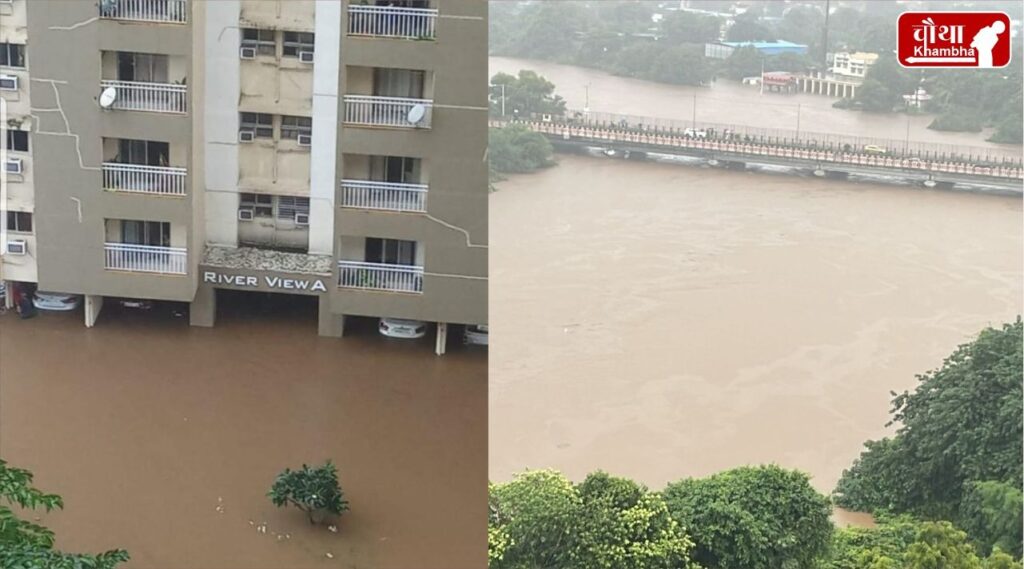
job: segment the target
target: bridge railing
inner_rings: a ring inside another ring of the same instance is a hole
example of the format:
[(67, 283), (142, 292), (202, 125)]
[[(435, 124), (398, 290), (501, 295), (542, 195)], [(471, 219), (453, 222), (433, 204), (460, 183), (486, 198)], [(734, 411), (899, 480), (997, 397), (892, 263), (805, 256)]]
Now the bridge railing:
[(859, 152), (872, 146), (884, 149), (887, 156), (976, 163), (990, 166), (1003, 165), (1022, 166), (1020, 146), (994, 146), (988, 147), (964, 146), (870, 137), (862, 137), (800, 130), (759, 128), (733, 124), (686, 121), (610, 113), (588, 112), (568, 110), (564, 115), (540, 115), (520, 118), (541, 122), (582, 125), (631, 131), (666, 134), (681, 134), (697, 131), (703, 133), (702, 137), (717, 140), (732, 140), (786, 147), (827, 149), (848, 152)]

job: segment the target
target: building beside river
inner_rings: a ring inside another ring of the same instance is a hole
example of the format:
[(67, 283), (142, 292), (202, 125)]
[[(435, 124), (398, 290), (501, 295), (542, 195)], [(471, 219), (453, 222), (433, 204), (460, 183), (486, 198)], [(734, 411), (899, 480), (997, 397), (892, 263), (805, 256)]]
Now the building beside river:
[(84, 296), (86, 326), (93, 326), (106, 298), (129, 298), (189, 302), (191, 324), (211, 327), (216, 321), (217, 290), (228, 289), (317, 296), (320, 335), (341, 336), (346, 316), (394, 317), (444, 323), (485, 324), (487, 312), (487, 249), (486, 86), (475, 79), (486, 74), (486, 3), (470, 0), (413, 0), (365, 3), (354, 0), (102, 0), (98, 2), (0, 0), (0, 93), (5, 101), (6, 193), (0, 280)]

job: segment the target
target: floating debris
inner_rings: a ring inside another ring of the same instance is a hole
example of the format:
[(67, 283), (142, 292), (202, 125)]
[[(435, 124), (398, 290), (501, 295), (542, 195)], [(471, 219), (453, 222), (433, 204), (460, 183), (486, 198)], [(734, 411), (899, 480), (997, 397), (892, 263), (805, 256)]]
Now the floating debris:
[(329, 559), (333, 559), (334, 557), (332, 553), (328, 552), (325, 555), (325, 557)]
[(337, 527), (334, 525), (330, 525), (326, 528), (333, 533), (337, 533), (338, 531)]

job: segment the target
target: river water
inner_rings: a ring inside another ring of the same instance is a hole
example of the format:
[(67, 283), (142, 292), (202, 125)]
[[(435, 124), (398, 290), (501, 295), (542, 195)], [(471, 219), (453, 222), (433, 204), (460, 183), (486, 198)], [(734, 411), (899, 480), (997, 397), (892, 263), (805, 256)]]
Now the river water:
[(758, 93), (758, 88), (727, 80), (720, 80), (708, 87), (677, 86), (615, 76), (598, 70), (541, 61), (499, 57), (491, 57), (489, 66), (491, 75), (500, 72), (516, 74), (522, 69), (535, 70), (555, 84), (557, 94), (565, 99), (570, 109), (581, 110), (588, 102), (591, 111), (690, 121), (727, 124), (764, 128), (800, 130), (804, 132), (838, 133), (851, 136), (882, 138), (902, 141), (909, 137), (910, 141), (986, 148), (995, 154), (1020, 156), (1021, 146), (997, 144), (985, 141), (991, 132), (973, 133), (942, 132), (926, 129), (934, 117), (928, 115), (878, 114), (832, 108), (835, 98), (802, 93), (794, 94)]
[(682, 477), (701, 476), (741, 465), (772, 462), (811, 473), (814, 486), (828, 493), (868, 439), (885, 436), (891, 392), (914, 388), (916, 374), (939, 366), (945, 356), (984, 327), (1013, 319), (1022, 309), (1022, 219), (1020, 198), (567, 155), (558, 155), (559, 166), (500, 182), (490, 201), (491, 271), (490, 475), (499, 481), (527, 468), (556, 467), (575, 480), (598, 468), (637, 479), (655, 488)]
[[(456, 348), (440, 359), (433, 354), (431, 341), (409, 343), (376, 337), (373, 324), (340, 340), (316, 337), (316, 304), (258, 313), (242, 299), (233, 315), (224, 303), (216, 329), (198, 329), (165, 314), (121, 313), (108, 304), (95, 328), (84, 329), (81, 314), (45, 314), (23, 322), (10, 312), (0, 315), (0, 455), (11, 464), (33, 470), (39, 488), (64, 496), (66, 510), (42, 516), (42, 522), (56, 531), (58, 547), (70, 551), (96, 551), (123, 546), (133, 555), (127, 569), (213, 569), (486, 567), (487, 362), (485, 354)], [(276, 509), (265, 495), (279, 470), (333, 458), (352, 510), (342, 517), (335, 534), (323, 526), (311, 526), (296, 508)]]

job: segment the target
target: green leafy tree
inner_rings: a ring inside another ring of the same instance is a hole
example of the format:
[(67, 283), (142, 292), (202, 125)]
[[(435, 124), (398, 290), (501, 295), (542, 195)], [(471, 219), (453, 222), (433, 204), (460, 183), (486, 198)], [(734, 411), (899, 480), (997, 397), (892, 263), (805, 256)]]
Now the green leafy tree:
[(42, 509), (46, 511), (63, 508), (63, 501), (59, 495), (45, 493), (32, 486), (33, 475), (29, 471), (9, 466), (4, 460), (0, 459), (0, 567), (14, 569), (113, 569), (130, 558), (125, 550), (111, 550), (97, 555), (64, 553), (54, 550), (54, 533), (47, 528), (18, 518), (11, 507), (16, 506), (24, 510)]
[(721, 30), (721, 21), (716, 17), (690, 12), (677, 11), (666, 14), (661, 23), (661, 30), (666, 39), (673, 43), (696, 43), (700, 44), (717, 41)]
[(539, 470), (518, 474), (512, 482), (492, 485), (490, 497), (490, 524), (492, 536), (500, 536), (506, 545), (492, 544), (491, 548), (502, 550), (502, 557), (491, 564), (491, 569), (571, 568), (575, 552), (574, 542), (577, 538), (575, 532), (576, 516), (580, 511), (581, 500), (571, 482), (555, 471), (549, 470)]
[(304, 463), (299, 471), (287, 468), (277, 476), (268, 495), (275, 506), (281, 507), (293, 505), (306, 513), (311, 524), (320, 521), (327, 513), (339, 516), (350, 508), (339, 484), (335, 465), (329, 460), (323, 466), (310, 467)]
[(1022, 569), (1022, 564), (1012, 556), (998, 549), (997, 549), (992, 552), (990, 556), (986, 558), (983, 564), (983, 569)]
[(542, 134), (531, 131), (525, 125), (511, 124), (502, 128), (492, 128), (489, 132), (488, 158), (493, 180), (500, 179), (500, 173), (525, 173), (553, 165), (553, 149), (551, 144)]
[(902, 569), (903, 558), (907, 548), (915, 541), (921, 523), (907, 515), (893, 516), (882, 515), (877, 518), (875, 527), (851, 527), (835, 530), (828, 557), (820, 564), (819, 569), (891, 569)]
[(773, 41), (777, 39), (775, 31), (769, 26), (764, 24), (756, 11), (748, 10), (734, 19), (734, 23), (728, 28), (726, 35), (728, 41)]
[(723, 74), (727, 77), (738, 80), (747, 77), (760, 76), (764, 59), (759, 52), (752, 47), (743, 47), (734, 50), (724, 62)]
[(532, 70), (521, 70), (517, 77), (504, 73), (495, 74), (491, 80), (492, 87), (491, 108), (491, 114), (500, 114), (502, 107), (502, 95), (505, 99), (504, 103), (506, 115), (525, 117), (536, 114), (552, 114), (559, 115), (565, 113), (566, 103), (560, 96), (554, 94), (555, 85)]
[(981, 555), (986, 555), (995, 549), (1010, 552), (1019, 557), (1022, 555), (1022, 531), (1024, 504), (1024, 497), (1020, 488), (999, 481), (974, 481), (968, 483), (967, 490), (961, 503), (958, 518), (959, 524), (971, 537)]
[(962, 345), (939, 368), (918, 377), (919, 384), (913, 393), (905, 392), (893, 397), (892, 422), (900, 425), (895, 438), (888, 442), (870, 443), (850, 469), (844, 472), (834, 493), (836, 502), (844, 507), (865, 511), (884, 509), (911, 513), (930, 519), (956, 519), (966, 490), (970, 491), (972, 482), (998, 481), (1015, 488), (1021, 488), (1024, 413), (1022, 380), (1022, 334), (1024, 327), (1019, 317), (1014, 323), (982, 331), (975, 341)]
[(720, 568), (770, 569), (812, 567), (828, 550), (833, 530), (830, 501), (812, 488), (806, 474), (771, 465), (767, 466), (737, 468), (702, 479), (686, 479), (668, 485), (663, 494), (672, 515), (687, 531), (695, 542), (694, 559), (705, 567)]
[(953, 527), (949, 522), (927, 522), (922, 525), (916, 540), (908, 548), (904, 558), (904, 569), (981, 569), (982, 565), (974, 549), (968, 541), (966, 533)]

